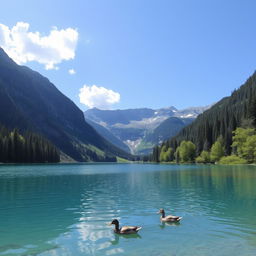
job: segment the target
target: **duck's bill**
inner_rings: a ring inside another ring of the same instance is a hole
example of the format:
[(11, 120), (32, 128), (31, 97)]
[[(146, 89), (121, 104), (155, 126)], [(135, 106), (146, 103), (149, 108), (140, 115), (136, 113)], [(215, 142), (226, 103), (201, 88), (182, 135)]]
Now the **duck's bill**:
[(109, 226), (113, 225), (112, 224), (111, 222), (106, 224)]

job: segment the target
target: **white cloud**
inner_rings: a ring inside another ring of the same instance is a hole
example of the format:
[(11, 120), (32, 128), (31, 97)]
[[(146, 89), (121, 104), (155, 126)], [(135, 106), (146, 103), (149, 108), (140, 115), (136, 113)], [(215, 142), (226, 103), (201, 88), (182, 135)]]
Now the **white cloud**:
[(35, 61), (39, 63), (44, 65), (46, 69), (57, 69), (56, 65), (60, 63), (64, 60), (69, 60), (75, 58), (75, 51), (77, 43), (78, 37), (78, 33), (76, 29), (70, 28), (58, 30), (56, 27), (53, 27), (48, 36), (44, 36), (39, 33), (41, 32), (29, 32), (29, 24), (24, 22), (18, 22), (15, 26), (11, 28), (5, 25), (0, 23), (0, 45), (13, 60), (19, 64), (23, 64), (31, 61)]
[(76, 71), (73, 69), (69, 69), (68, 72), (71, 76), (72, 75), (76, 74)]
[(79, 96), (80, 100), (81, 101), (79, 102), (84, 104), (90, 108), (97, 107), (95, 108), (106, 109), (110, 109), (112, 105), (119, 102), (120, 100), (120, 94), (117, 92), (112, 91), (114, 90), (107, 89), (103, 87), (99, 87), (95, 85), (90, 86), (84, 85), (80, 90)]

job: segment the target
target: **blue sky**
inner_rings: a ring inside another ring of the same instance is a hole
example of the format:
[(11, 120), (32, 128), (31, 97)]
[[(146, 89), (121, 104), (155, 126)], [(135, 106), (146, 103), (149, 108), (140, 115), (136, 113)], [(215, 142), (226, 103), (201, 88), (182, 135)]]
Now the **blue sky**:
[[(77, 41), (72, 47), (74, 58), (68, 57), (63, 52), (63, 59), (56, 60), (55, 69), (45, 69), (46, 64), (39, 63), (42, 55), (36, 56), (34, 61), (25, 60), (23, 64), (33, 68), (49, 78), (57, 87), (61, 91), (70, 98), (84, 111), (89, 106), (101, 106), (99, 102), (110, 99), (109, 103), (102, 106), (115, 109), (146, 107), (159, 108), (173, 105), (180, 109), (192, 106), (203, 106), (215, 102), (228, 95), (237, 88), (254, 72), (256, 65), (256, 36), (255, 32), (256, 24), (255, 14), (256, 1), (232, 1), (180, 0), (174, 1), (126, 0), (58, 1), (38, 0), (14, 1), (1, 1), (1, 18), (0, 23), (11, 29), (20, 22), (29, 24), (28, 32), (39, 32), (41, 36), (48, 36), (51, 30), (65, 30), (69, 28), (77, 32)], [(91, 98), (83, 100), (87, 105), (80, 103), (79, 93), (82, 86), (85, 99), (91, 93)], [(35, 46), (26, 41), (26, 52)], [(75, 69), (75, 74), (69, 75), (69, 69)], [(55, 57), (55, 53), (51, 51), (50, 59)], [(95, 85), (94, 90), (90, 87)]]

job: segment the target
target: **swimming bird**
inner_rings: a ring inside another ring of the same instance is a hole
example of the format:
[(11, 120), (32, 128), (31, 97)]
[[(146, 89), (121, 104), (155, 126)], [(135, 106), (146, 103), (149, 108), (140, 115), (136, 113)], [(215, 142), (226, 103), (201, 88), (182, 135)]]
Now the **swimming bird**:
[(111, 225), (115, 225), (115, 227), (114, 232), (118, 234), (135, 234), (143, 227), (135, 226), (127, 226), (119, 227), (119, 221), (116, 219), (115, 219), (109, 224)]
[(159, 214), (161, 214), (160, 219), (162, 222), (179, 222), (182, 218), (183, 217), (177, 216), (173, 216), (171, 215), (165, 216), (165, 213), (164, 209), (160, 209), (158, 213)]

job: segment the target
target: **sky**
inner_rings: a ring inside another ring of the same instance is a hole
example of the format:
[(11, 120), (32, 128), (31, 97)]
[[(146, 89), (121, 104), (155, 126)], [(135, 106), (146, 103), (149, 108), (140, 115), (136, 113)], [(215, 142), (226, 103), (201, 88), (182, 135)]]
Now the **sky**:
[(0, 32), (0, 46), (19, 64), (28, 66), (46, 76), (58, 89), (72, 100), (82, 110), (94, 107), (105, 109), (121, 109), (146, 107), (154, 109), (171, 106), (181, 109), (193, 106), (205, 106), (213, 103), (230, 94), (235, 89), (245, 82), (248, 77), (255, 71), (256, 63), (256, 21), (255, 17), (256, 1), (252, 0), (165, 0), (80, 0), (65, 1), (55, 0), (26, 0), (22, 1), (4, 0), (1, 3)]

